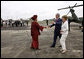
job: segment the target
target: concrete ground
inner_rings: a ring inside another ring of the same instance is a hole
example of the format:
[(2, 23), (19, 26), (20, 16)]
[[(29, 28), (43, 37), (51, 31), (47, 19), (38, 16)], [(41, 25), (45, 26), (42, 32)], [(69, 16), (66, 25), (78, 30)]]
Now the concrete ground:
[(53, 28), (45, 29), (44, 30), (39, 37), (39, 48), (42, 50), (34, 50), (30, 49), (31, 44), (32, 40), (31, 38), (30, 31), (29, 27), (26, 28), (29, 30), (1, 30), (1, 58), (83, 58), (83, 31), (82, 33), (80, 28), (79, 30), (78, 24), (74, 23), (71, 23), (71, 31), (70, 31), (66, 41), (67, 50), (69, 50), (64, 54), (63, 55), (60, 51), (59, 43), (59, 39), (58, 37), (57, 44), (55, 47), (56, 48), (50, 48), (51, 45), (53, 41), (53, 36), (54, 26)]

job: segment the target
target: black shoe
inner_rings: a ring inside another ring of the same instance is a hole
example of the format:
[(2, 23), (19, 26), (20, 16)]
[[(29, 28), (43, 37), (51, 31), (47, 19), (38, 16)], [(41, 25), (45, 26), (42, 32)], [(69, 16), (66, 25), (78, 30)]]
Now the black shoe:
[(63, 47), (61, 45), (58, 47)]
[(33, 49), (36, 50), (40, 50), (42, 49), (36, 48)]
[(56, 46), (51, 46), (49, 47), (54, 48)]
[(33, 49), (35, 48), (31, 47), (29, 48)]

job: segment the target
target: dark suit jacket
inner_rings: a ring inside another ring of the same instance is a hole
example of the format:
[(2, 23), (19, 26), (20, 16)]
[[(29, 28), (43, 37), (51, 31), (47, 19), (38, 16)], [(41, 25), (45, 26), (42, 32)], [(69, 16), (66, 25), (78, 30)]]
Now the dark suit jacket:
[(62, 23), (62, 19), (59, 18), (56, 23), (56, 20), (55, 23), (55, 24), (50, 25), (50, 27), (51, 27), (55, 26), (54, 33), (54, 34), (59, 35), (60, 33)]

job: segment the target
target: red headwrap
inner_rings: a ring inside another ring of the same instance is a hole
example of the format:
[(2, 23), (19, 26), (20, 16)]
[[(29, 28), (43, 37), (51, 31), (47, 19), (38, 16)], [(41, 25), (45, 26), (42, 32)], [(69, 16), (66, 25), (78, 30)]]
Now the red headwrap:
[(37, 15), (35, 15), (30, 19), (35, 20), (37, 17)]

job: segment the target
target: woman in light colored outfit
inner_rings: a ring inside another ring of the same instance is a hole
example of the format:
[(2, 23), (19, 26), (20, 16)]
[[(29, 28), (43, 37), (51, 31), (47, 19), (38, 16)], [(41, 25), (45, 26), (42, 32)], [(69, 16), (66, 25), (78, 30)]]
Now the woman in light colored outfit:
[(67, 16), (65, 15), (61, 17), (63, 18), (62, 19), (63, 23), (62, 24), (60, 33), (62, 34), (60, 41), (60, 43), (62, 47), (62, 50), (61, 48), (62, 53), (65, 53), (66, 51), (66, 46), (65, 41), (67, 37), (68, 33), (68, 23)]

